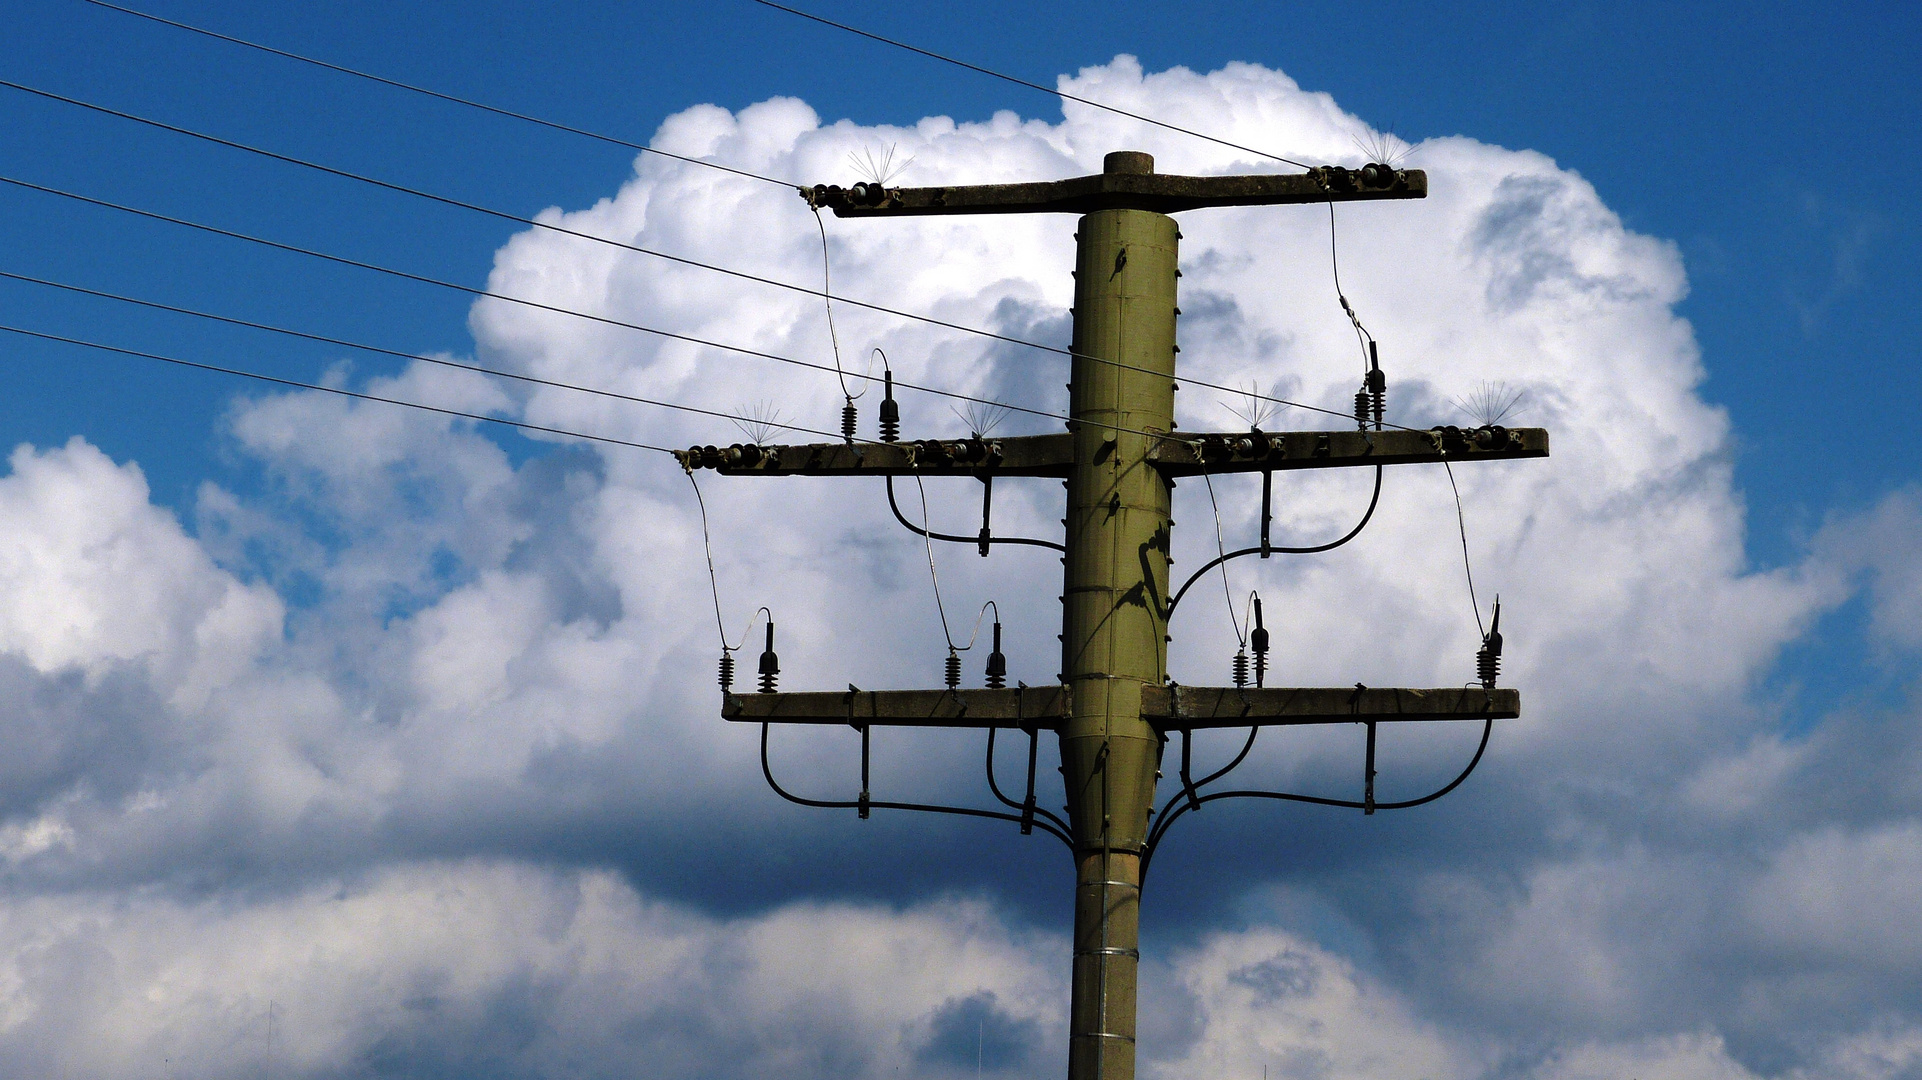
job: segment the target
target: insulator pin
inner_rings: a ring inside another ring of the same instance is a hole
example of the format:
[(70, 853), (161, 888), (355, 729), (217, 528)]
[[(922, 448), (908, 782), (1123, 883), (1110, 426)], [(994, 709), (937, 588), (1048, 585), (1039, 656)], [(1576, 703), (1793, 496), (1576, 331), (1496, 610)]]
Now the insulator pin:
[(1476, 656), (1478, 678), (1485, 690), (1494, 690), (1500, 673), (1503, 639), (1499, 630), (1500, 602), (1497, 598), (1490, 627)]
[(986, 663), (986, 687), (993, 689), (1006, 688), (1007, 661), (1001, 650), (1001, 623), (997, 620), (992, 627), (992, 650)]
[(892, 370), (884, 369), (884, 396), (879, 406), (879, 428), (881, 442), (898, 442), (900, 429), (900, 410), (893, 394)]
[(1250, 635), (1250, 641), (1254, 654), (1254, 674), (1256, 688), (1264, 687), (1267, 667), (1267, 657), (1270, 647), (1270, 636), (1263, 623), (1261, 601), (1257, 596), (1254, 600), (1254, 617), (1255, 625)]
[(774, 650), (774, 625), (771, 618), (767, 624), (766, 637), (766, 647), (759, 659), (759, 693), (775, 693), (780, 669), (778, 657)]
[(1369, 343), (1370, 367), (1366, 381), (1366, 391), (1370, 400), (1370, 412), (1375, 430), (1382, 430), (1385, 414), (1385, 399), (1386, 383), (1385, 374), (1379, 366), (1377, 343), (1371, 339)]

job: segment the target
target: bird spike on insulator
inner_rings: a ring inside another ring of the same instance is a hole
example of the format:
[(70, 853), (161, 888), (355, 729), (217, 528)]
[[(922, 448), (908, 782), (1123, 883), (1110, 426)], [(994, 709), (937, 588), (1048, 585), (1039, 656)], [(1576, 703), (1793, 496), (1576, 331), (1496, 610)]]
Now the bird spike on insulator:
[(718, 667), (719, 685), (724, 694), (730, 693), (734, 681), (736, 662), (731, 652), (724, 648)]
[(1238, 650), (1232, 664), (1232, 676), (1234, 685), (1239, 688), (1246, 686), (1248, 681), (1248, 657), (1245, 650)]
[(855, 440), (857, 430), (858, 412), (852, 398), (850, 396), (845, 402), (841, 417), (841, 431), (845, 442), (852, 445)]
[(891, 368), (884, 368), (884, 396), (879, 406), (879, 425), (881, 442), (898, 442), (900, 427), (900, 413), (898, 404), (894, 399)]
[(986, 666), (986, 684), (988, 688), (997, 689), (1005, 688), (1007, 668), (1006, 658), (1001, 650), (1001, 624), (997, 619), (992, 626), (992, 650), (989, 655)]
[(1370, 409), (1375, 430), (1382, 430), (1385, 414), (1385, 394), (1386, 386), (1385, 373), (1380, 369), (1377, 343), (1371, 339), (1369, 343), (1370, 369), (1367, 375), (1367, 390), (1370, 400)]
[(1249, 637), (1254, 654), (1255, 685), (1258, 689), (1264, 686), (1268, 652), (1270, 647), (1270, 636), (1263, 623), (1261, 601), (1257, 595), (1253, 600), (1254, 612), (1254, 627)]
[(1501, 604), (1497, 596), (1490, 628), (1477, 654), (1477, 675), (1485, 690), (1494, 690), (1500, 671), (1503, 641), (1499, 628)]
[(948, 690), (954, 690), (959, 688), (961, 676), (961, 658), (951, 645), (945, 661), (945, 680)]
[(766, 647), (759, 660), (759, 693), (775, 693), (780, 669), (778, 657), (774, 650), (774, 638), (775, 628), (772, 619), (767, 622), (766, 637)]

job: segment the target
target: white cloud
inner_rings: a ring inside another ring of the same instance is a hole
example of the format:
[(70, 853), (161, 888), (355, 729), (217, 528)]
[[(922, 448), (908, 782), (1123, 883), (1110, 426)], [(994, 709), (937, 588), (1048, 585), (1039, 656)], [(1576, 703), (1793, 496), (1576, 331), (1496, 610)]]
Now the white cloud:
[(145, 479), (135, 465), (117, 466), (77, 436), (64, 447), (40, 452), (22, 445), (10, 457), (11, 474), (0, 481), (0, 516), (6, 535), (0, 546), (0, 649), (19, 655), (44, 674), (75, 667), (97, 678), (118, 661), (146, 664), (162, 694), (188, 707), (201, 704), (212, 690), (233, 680), (278, 638), (283, 606), (268, 589), (246, 586), (218, 568), (167, 512), (150, 505)]
[[(939, 1070), (970, 1017), (1058, 1048), (1061, 949), (1001, 908), (936, 903), (899, 910), (795, 901), (820, 883), (898, 898), (958, 884), (901, 872), (926, 824), (802, 817), (761, 790), (752, 733), (714, 717), (709, 582), (689, 481), (657, 454), (565, 451), (518, 463), (468, 424), (313, 393), (238, 402), (230, 433), (273, 481), (262, 495), (204, 490), (198, 542), (150, 502), (138, 471), (84, 444), (16, 452), (0, 498), (0, 721), (22, 749), (0, 768), (0, 854), (10, 871), (0, 1058), (129, 1076), (178, 1051), (206, 1076), (260, 1068), (267, 1002), (286, 1007), (281, 1060), (317, 1075), (414, 1060), (529, 1074), (634, 1063), (687, 1076), (720, 1059), (790, 1076)], [(1630, 232), (1584, 179), (1540, 155), (1449, 137), (1419, 146), (1429, 199), (1339, 211), (1343, 288), (1383, 344), (1394, 420), (1455, 422), (1450, 399), (1491, 378), (1528, 392), (1521, 422), (1553, 429), (1554, 459), (1458, 468), (1481, 602), (1502, 593), (1512, 682), (1524, 688), (1529, 719), (1503, 728), (1484, 773), (1452, 799), (1394, 825), (1305, 817), (1348, 845), (1291, 883), (1343, 903), (1384, 959), (1376, 972), (1276, 926), (1200, 935), (1166, 970), (1197, 1011), (1193, 1040), (1153, 1062), (1168, 1077), (1277, 1065), (1284, 1075), (1748, 1076), (1760, 1033), (1794, 1024), (1769, 1051), (1862, 1077), (1904, 1067), (1912, 1000), (1885, 1007), (1864, 971), (1922, 971), (1909, 888), (1918, 806), (1889, 795), (1868, 818), (1775, 810), (1810, 777), (1863, 760), (1818, 737), (1797, 743), (1752, 691), (1780, 654), (1867, 571), (1880, 639), (1915, 644), (1911, 494), (1827, 528), (1804, 563), (1763, 572), (1748, 566), (1727, 415), (1701, 398), (1702, 358), (1676, 307), (1687, 287), (1674, 245)], [(775, 609), (788, 688), (932, 685), (945, 647), (919, 543), (897, 526), (871, 484), (709, 478), (705, 488), (729, 633), (763, 602)], [(1450, 685), (1470, 676), (1474, 644), (1448, 481), (1432, 469), (1394, 468), (1371, 529), (1335, 554), (1232, 566), (1236, 591), (1260, 586), (1277, 635), (1277, 682)], [(1235, 423), (1213, 381), (1341, 409), (1358, 377), (1352, 332), (1335, 302), (1323, 208), (1289, 207), (1185, 215), (1181, 424), (1190, 429)], [(1073, 105), (1060, 125), (1011, 115), (870, 129), (780, 98), (733, 113), (703, 105), (666, 121), (658, 145), (800, 180), (848, 181), (848, 153), (894, 144), (914, 185), (1075, 175), (1124, 145), (1154, 152), (1163, 171), (1217, 172), (1269, 166)], [(1070, 218), (828, 220), (837, 291), (1057, 344), (1068, 330)], [(491, 287), (544, 303), (824, 363), (832, 357), (819, 303), (537, 229), (497, 253)], [(471, 312), (479, 357), (536, 375), (727, 410), (768, 399), (799, 425), (833, 428), (842, 398), (833, 377), (502, 302)], [(543, 220), (803, 284), (819, 280), (820, 234), (793, 191), (648, 157), (613, 197)], [(1309, 159), (1357, 162), (1361, 120), (1257, 65), (1147, 73), (1126, 56), (1067, 80), (1069, 89)], [(880, 346), (903, 379), (1059, 410), (1064, 359), (842, 307), (836, 321), (851, 370)], [(725, 424), (547, 388), (513, 390), (418, 364), (374, 391), (667, 445), (735, 439)], [(1000, 600), (1015, 679), (1053, 678), (1059, 566), (1045, 555), (937, 551), (949, 621), (963, 635), (984, 599)], [(1352, 785), (1359, 766), (1350, 732), (1268, 738), (1249, 769), (1256, 783)], [(1276, 535), (1314, 540), (1345, 529), (1366, 498), (1365, 476), (1279, 477)], [(962, 800), (979, 786), (976, 748), (889, 734), (878, 775)], [(1176, 618), (1175, 675), (1219, 682), (1233, 647), (1213, 581), (1199, 585)], [(1242, 853), (1232, 879), (1255, 888), (1309, 842), (1213, 812), (1188, 823)], [(1454, 770), (1468, 734), (1392, 734), (1382, 783), (1410, 789)], [(1035, 535), (1056, 528), (1052, 483), (997, 484), (996, 528)], [(842, 745), (787, 742), (781, 760), (811, 792), (852, 781)], [(1178, 571), (1209, 557), (1214, 529), (1199, 483), (1178, 492)], [(769, 911), (734, 919), (640, 898), (599, 868), (614, 863), (695, 901)], [(979, 485), (932, 484), (934, 520), (970, 532)], [(903, 394), (908, 433), (960, 431), (946, 400)], [(1218, 484), (1230, 540), (1254, 533), (1252, 485)], [(1888, 734), (1881, 761), (1911, 760), (1913, 740)], [(1014, 416), (1005, 431), (1050, 430), (1052, 419)], [(1678, 985), (1677, 957), (1700, 966), (1700, 985)]]
[(1047, 1059), (1061, 1023), (1061, 985), (1048, 962), (1063, 943), (1009, 931), (990, 907), (955, 901), (901, 910), (849, 904), (802, 904), (750, 918), (717, 918), (640, 897), (610, 874), (471, 862), (419, 864), (264, 897), (193, 899), (156, 894), (48, 897), (11, 903), (0, 919), (0, 1066), (11, 1075), (174, 1076), (492, 1075), (884, 1077), (908, 1064), (919, 1075), (962, 1075), (956, 1064), (926, 1059), (927, 1026), (948, 1003), (992, 992), (991, 1020), (1030, 1036), (1022, 1045)]

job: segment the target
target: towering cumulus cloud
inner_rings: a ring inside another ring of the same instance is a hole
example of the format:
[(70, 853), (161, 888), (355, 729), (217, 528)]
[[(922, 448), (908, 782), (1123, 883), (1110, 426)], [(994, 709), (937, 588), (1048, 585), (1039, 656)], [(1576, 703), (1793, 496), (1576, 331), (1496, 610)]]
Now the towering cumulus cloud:
[[(754, 737), (718, 720), (711, 680), (720, 624), (737, 641), (761, 604), (776, 612), (786, 687), (928, 686), (991, 598), (1007, 626), (1012, 679), (1054, 679), (1059, 565), (1044, 555), (937, 550), (938, 610), (925, 551), (863, 484), (807, 480), (703, 482), (714, 583), (690, 479), (662, 454), (559, 444), (516, 455), (473, 425), (313, 394), (236, 398), (224, 435), (270, 479), (258, 492), (204, 487), (190, 528), (151, 504), (139, 470), (83, 443), (15, 450), (0, 490), (0, 846), (0, 1073), (22, 1076), (1037, 1076), (1064, 1068), (1067, 863), (1039, 837), (938, 820), (808, 814), (762, 789)], [(1392, 469), (1373, 525), (1330, 555), (1239, 564), (1195, 589), (1174, 622), (1176, 678), (1223, 680), (1242, 596), (1259, 587), (1277, 638), (1277, 683), (1445, 685), (1470, 679), (1477, 637), (1460, 532), (1483, 614), (1497, 591), (1528, 718), (1503, 728), (1479, 774), (1450, 799), (1401, 816), (1222, 806), (1175, 830), (1147, 898), (1143, 1068), (1154, 1077), (1898, 1077), (1922, 1067), (1918, 747), (1907, 711), (1864, 707), (1792, 722), (1764, 688), (1784, 648), (1861, 589), (1879, 662), (1914, 662), (1914, 494), (1824, 527), (1796, 565), (1749, 566), (1727, 416), (1705, 401), (1676, 248), (1627, 230), (1582, 177), (1538, 154), (1448, 137), (1413, 148), (1432, 185), (1425, 202), (1215, 210), (1183, 217), (1180, 425), (1241, 426), (1256, 403), (1205, 381), (1344, 412), (1362, 365), (1332, 274), (1382, 345), (1394, 421), (1454, 424), (1486, 383), (1554, 437), (1554, 458), (1458, 470), (1463, 527), (1446, 473)], [(846, 392), (872, 433), (880, 355), (901, 379), (1058, 414), (1066, 406), (1062, 355), (839, 305), (831, 335), (820, 299), (537, 229), (497, 253), (495, 293), (846, 370), (844, 377), (492, 299), (472, 309), (473, 358), (492, 366), (811, 429), (833, 430)], [(1066, 344), (1072, 218), (816, 220), (792, 190), (646, 155), (618, 193), (547, 222), (803, 285), (821, 281), (824, 241), (836, 292), (1029, 341)], [(891, 148), (908, 185), (1056, 178), (1096, 171), (1109, 150), (1147, 150), (1163, 172), (1211, 174), (1281, 166), (1070, 103), (1064, 117), (868, 128), (777, 98), (734, 113), (702, 105), (667, 119), (654, 145), (786, 179), (848, 183)], [(1301, 159), (1360, 165), (1371, 128), (1277, 72), (1251, 65), (1149, 74), (1123, 56), (1062, 83), (1064, 89)], [(368, 382), (371, 391), (668, 446), (739, 439), (723, 421), (420, 367)], [(877, 749), (877, 793), (979, 799), (979, 745), (942, 736), (888, 735)], [(1352, 731), (1268, 738), (1248, 765), (1253, 782), (1350, 795), (1360, 767)], [(1277, 536), (1309, 543), (1344, 531), (1367, 500), (1366, 476), (1278, 478)], [(1460, 767), (1475, 733), (1453, 729), (1384, 739), (1383, 794), (1414, 794)], [(902, 393), (910, 435), (1052, 431), (1059, 419)], [(776, 738), (775, 759), (794, 786), (840, 797), (853, 779), (849, 732)], [(969, 533), (979, 485), (955, 480), (899, 489), (908, 515)], [(1045, 533), (1060, 513), (1048, 482), (998, 484), (997, 530)], [(1207, 559), (1218, 517), (1203, 484), (1177, 492), (1177, 568)], [(1252, 535), (1258, 504), (1245, 477), (1213, 487), (1225, 542)], [(1332, 417), (1285, 409), (1266, 427), (1329, 427)]]

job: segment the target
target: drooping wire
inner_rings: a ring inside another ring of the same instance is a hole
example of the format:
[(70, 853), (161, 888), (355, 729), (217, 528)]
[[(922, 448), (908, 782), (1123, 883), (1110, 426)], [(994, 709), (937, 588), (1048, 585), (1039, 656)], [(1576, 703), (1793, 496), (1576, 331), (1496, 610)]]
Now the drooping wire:
[(718, 637), (724, 654), (731, 652), (725, 632), (720, 599), (718, 593), (718, 577), (714, 562), (708, 518), (703, 495), (694, 474), (694, 469), (683, 465), (684, 469), (696, 496), (707, 568), (710, 580)]
[(1331, 200), (1326, 204), (1329, 212), (1331, 266), (1334, 286), (1340, 305), (1356, 332), (1361, 351), (1362, 369), (1365, 378), (1369, 369), (1369, 343), (1374, 340), (1365, 327), (1347, 298), (1340, 282), (1335, 210), (1335, 203)]
[[(932, 552), (932, 541), (925, 529), (922, 532), (936, 605), (947, 646), (950, 653), (958, 652), (949, 628), (941, 595), (935, 562)], [(919, 475), (915, 477), (920, 496), (924, 525), (930, 521), (924, 483)]]
[(426, 88), (292, 52), (102, 0), (83, 0), (90, 4), (196, 34), (417, 94), (637, 151), (790, 188), (797, 186), (791, 183), (738, 168), (660, 150), (648, 145)]
[(1243, 145), (1107, 104), (1052, 88), (826, 18), (770, 0), (754, 0), (763, 5), (884, 44), (1041, 92), (1192, 137), (1305, 169), (1313, 167), (1299, 161)]
[(354, 399), (384, 403), (427, 412), (526, 430), (675, 455), (675, 450), (641, 442), (587, 433), (361, 392), (137, 350), (71, 337), (0, 324), (0, 331), (53, 342), (73, 345), (205, 371), (230, 375), (294, 388), (317, 391)]
[[(1186, 812), (1200, 804), (1226, 799), (1241, 798), (1261, 798), (1351, 809), (1369, 809), (1369, 804), (1363, 801), (1337, 799), (1277, 791), (1237, 790), (1210, 793), (1182, 803), (1158, 816), (1143, 853), (1141, 867), (1141, 876), (1144, 883), (1152, 857), (1170, 826)], [(1492, 733), (1493, 719), (1485, 719), (1484, 728), (1477, 749), (1463, 770), (1446, 785), (1421, 797), (1393, 802), (1374, 802), (1372, 810), (1393, 810), (1410, 809), (1438, 800), (1453, 791), (1473, 773), (1484, 755)]]
[(1466, 580), (1479, 631), (1485, 639), (1486, 633), (1476, 596), (1465, 526), (1465, 514), (1460, 493), (1449, 463), (1444, 458), (1443, 463), (1453, 492), (1458, 518), (1458, 526), (1461, 542)]
[(820, 233), (823, 256), (823, 285), (821, 294), (824, 302), (827, 322), (837, 378), (844, 396), (850, 404), (864, 394), (868, 388), (865, 382), (860, 395), (849, 391), (846, 374), (843, 368), (833, 313), (833, 297), (831, 291), (831, 264), (828, 238), (819, 208), (811, 208)]
[[(935, 532), (915, 525), (902, 514), (895, 496), (892, 484), (893, 476), (884, 476), (888, 502), (891, 510), (899, 523), (917, 535), (940, 541), (973, 545), (980, 543), (980, 538)], [(1012, 544), (1047, 548), (1066, 553), (1065, 545), (1054, 541), (1021, 537), (990, 536), (987, 542), (991, 544)]]
[(1209, 473), (1204, 471), (1202, 475), (1212, 508), (1219, 558), (1214, 562), (1221, 567), (1224, 596), (1232, 626), (1239, 646), (1245, 645), (1246, 637), (1241, 624), (1237, 619), (1226, 564), (1228, 560), (1226, 552), (1219, 507)]
[(1351, 541), (1365, 529), (1378, 505), (1382, 487), (1384, 466), (1377, 465), (1373, 491), (1368, 507), (1359, 522), (1347, 533), (1336, 540), (1317, 545), (1292, 547), (1271, 545), (1250, 547), (1226, 553), (1197, 569), (1172, 596), (1167, 605), (1167, 614), (1171, 616), (1186, 592), (1219, 563), (1264, 552), (1279, 554), (1316, 554), (1340, 547)]
[[(1022, 824), (1024, 819), (1021, 815), (974, 808), (868, 799), (864, 804), (862, 800), (819, 800), (794, 794), (781, 787), (772, 774), (768, 751), (768, 737), (771, 724), (764, 722), (761, 737), (761, 758), (765, 780), (778, 796), (790, 802), (809, 807), (836, 809), (857, 809), (863, 805), (873, 808), (937, 813), (1002, 820)], [(1042, 820), (1034, 820), (1032, 826), (1051, 835), (1073, 849), (1073, 842), (1066, 833)]]

